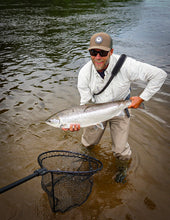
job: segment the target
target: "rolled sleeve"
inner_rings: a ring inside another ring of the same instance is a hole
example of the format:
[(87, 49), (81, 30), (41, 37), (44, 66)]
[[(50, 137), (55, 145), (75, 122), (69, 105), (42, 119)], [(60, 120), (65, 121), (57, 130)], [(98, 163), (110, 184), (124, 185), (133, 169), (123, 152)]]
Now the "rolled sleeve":
[(167, 76), (166, 72), (159, 70), (161, 71), (157, 71), (157, 75), (150, 80), (147, 85), (143, 92), (140, 95), (140, 96), (143, 100), (148, 101), (153, 95), (159, 91), (165, 80)]
[[(160, 89), (164, 82), (167, 76), (167, 73), (161, 69), (157, 67), (153, 66), (149, 64), (144, 63), (134, 60), (130, 58), (129, 61), (128, 66), (129, 64), (130, 68), (128, 68), (129, 76), (131, 80), (131, 81), (135, 81), (140, 80), (147, 83), (146, 87), (140, 95), (140, 96), (143, 100), (147, 101)], [(130, 69), (130, 73), (129, 71)]]

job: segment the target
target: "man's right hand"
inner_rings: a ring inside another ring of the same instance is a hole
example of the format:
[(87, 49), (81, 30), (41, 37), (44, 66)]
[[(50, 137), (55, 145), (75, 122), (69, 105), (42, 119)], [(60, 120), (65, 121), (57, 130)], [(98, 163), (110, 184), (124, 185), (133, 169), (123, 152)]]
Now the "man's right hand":
[(141, 98), (137, 96), (134, 96), (129, 99), (132, 101), (132, 102), (130, 106), (127, 108), (138, 108), (144, 100)]
[(67, 131), (69, 130), (73, 132), (73, 131), (77, 131), (80, 130), (80, 124), (70, 124), (70, 128), (62, 128), (62, 130)]

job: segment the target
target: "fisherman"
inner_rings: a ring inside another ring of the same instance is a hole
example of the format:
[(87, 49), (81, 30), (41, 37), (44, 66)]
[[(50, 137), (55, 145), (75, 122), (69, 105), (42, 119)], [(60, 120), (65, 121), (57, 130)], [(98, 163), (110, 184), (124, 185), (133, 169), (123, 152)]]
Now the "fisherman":
[[(90, 45), (88, 49), (91, 57), (91, 60), (81, 68), (78, 77), (78, 89), (81, 97), (80, 104), (81, 106), (90, 102), (99, 103), (103, 103), (113, 101), (131, 99), (131, 104), (128, 108), (138, 108), (143, 101), (148, 101), (161, 87), (164, 82), (167, 75), (163, 70), (154, 66), (137, 61), (129, 57), (127, 57), (118, 73), (114, 76), (109, 85), (102, 89), (107, 83), (111, 77), (112, 71), (116, 64), (120, 56), (113, 53), (112, 38), (108, 34), (101, 32), (93, 35), (90, 40)], [(112, 142), (112, 147), (113, 153), (116, 158), (116, 161), (118, 172), (115, 179), (116, 182), (120, 182), (124, 181), (131, 156), (132, 153), (128, 141), (129, 126), (130, 120), (128, 109), (126, 109), (126, 113), (124, 110), (118, 117), (115, 117), (108, 121), (103, 122), (104, 129), (96, 128), (94, 130), (94, 126), (84, 128), (81, 141), (84, 146), (87, 147), (98, 144), (103, 134), (107, 124), (108, 123), (110, 127), (110, 131)], [(147, 83), (146, 87), (139, 96), (134, 96), (130, 98), (130, 91), (131, 83), (137, 80), (140, 80)], [(80, 125), (76, 124), (70, 126), (70, 131), (76, 131), (80, 129)], [(67, 128), (62, 130), (68, 130)], [(99, 92), (103, 89), (103, 91)]]

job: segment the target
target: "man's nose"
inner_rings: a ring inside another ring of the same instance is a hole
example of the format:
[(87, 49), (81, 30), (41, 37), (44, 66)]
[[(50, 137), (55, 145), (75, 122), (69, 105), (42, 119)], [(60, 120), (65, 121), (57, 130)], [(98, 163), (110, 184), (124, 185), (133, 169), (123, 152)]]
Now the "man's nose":
[(96, 56), (97, 59), (101, 58), (100, 54), (98, 52)]

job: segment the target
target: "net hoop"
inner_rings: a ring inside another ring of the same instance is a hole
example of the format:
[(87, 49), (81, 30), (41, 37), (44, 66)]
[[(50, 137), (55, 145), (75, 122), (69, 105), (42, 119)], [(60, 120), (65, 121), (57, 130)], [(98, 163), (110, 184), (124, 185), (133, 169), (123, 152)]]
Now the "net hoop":
[(60, 170), (55, 170), (51, 169), (46, 171), (46, 172), (55, 173), (65, 174), (82, 175), (92, 175), (97, 172), (101, 170), (102, 170), (103, 166), (102, 162), (99, 160), (93, 157), (83, 154), (75, 152), (62, 150), (54, 150), (50, 151), (44, 152), (43, 153), (39, 155), (37, 159), (39, 164), (41, 168), (46, 168), (43, 164), (44, 159), (60, 156), (64, 157), (63, 156), (67, 158), (67, 157), (71, 157), (78, 158), (82, 160), (85, 160), (92, 164), (95, 164), (95, 169), (91, 166), (89, 170), (78, 171)]

